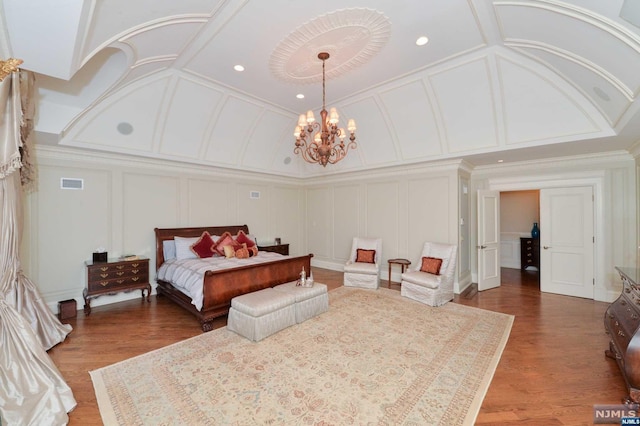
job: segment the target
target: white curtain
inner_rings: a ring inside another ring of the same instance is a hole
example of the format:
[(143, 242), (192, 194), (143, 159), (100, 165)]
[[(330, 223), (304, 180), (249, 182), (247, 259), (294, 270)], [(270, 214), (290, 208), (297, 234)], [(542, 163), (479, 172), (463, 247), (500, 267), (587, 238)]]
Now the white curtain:
[(33, 116), (32, 96), (33, 86), (33, 75), (22, 71), (12, 73), (0, 82), (0, 421), (2, 425), (62, 425), (68, 423), (68, 413), (77, 405), (70, 388), (46, 352), (50, 348), (63, 341), (71, 330), (71, 326), (61, 324), (42, 299), (37, 288), (23, 273), (19, 258), (19, 250), (23, 218), (22, 211), (22, 184), (32, 184), (33, 170), (28, 159), (29, 145)]

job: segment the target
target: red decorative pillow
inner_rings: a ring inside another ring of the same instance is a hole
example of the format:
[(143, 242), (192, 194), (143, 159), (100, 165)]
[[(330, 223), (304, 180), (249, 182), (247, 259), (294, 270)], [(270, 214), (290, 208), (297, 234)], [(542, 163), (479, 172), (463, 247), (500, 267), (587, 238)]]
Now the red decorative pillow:
[(217, 254), (221, 256), (225, 256), (224, 247), (224, 246), (231, 245), (236, 242), (233, 239), (233, 238), (229, 232), (224, 232), (220, 237), (215, 244), (213, 248), (213, 249)]
[(196, 242), (190, 246), (191, 251), (196, 254), (200, 258), (208, 258), (214, 256), (214, 242), (210, 235), (207, 231), (204, 231)]
[(356, 262), (361, 263), (375, 263), (375, 256), (376, 250), (357, 249), (356, 254)]
[(440, 275), (440, 270), (443, 260), (444, 259), (429, 257), (422, 257), (422, 262), (421, 266), (420, 271), (425, 272), (436, 275)]
[(241, 244), (244, 243), (247, 245), (247, 248), (252, 247), (256, 245), (254, 241), (245, 234), (243, 230), (239, 230), (236, 237), (236, 241)]

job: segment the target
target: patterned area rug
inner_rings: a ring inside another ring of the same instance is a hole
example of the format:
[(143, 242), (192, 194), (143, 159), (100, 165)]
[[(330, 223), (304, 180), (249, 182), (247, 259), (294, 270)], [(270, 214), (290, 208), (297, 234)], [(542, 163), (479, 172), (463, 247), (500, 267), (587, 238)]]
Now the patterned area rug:
[(226, 424), (238, 425), (259, 424), (342, 425), (349, 424), (462, 425), (473, 424), (511, 330), (512, 316), (450, 303), (436, 309), (401, 297), (397, 291), (385, 289), (373, 290), (339, 287), (329, 293), (330, 307), (328, 312), (277, 333), (255, 344), (224, 328), (219, 329), (101, 369), (90, 372), (103, 421), (108, 425), (207, 425)]

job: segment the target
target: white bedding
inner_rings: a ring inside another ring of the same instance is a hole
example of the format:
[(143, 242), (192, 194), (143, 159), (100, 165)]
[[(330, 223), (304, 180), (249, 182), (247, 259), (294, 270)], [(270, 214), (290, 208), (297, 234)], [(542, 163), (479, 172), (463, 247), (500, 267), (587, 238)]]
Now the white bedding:
[(174, 259), (168, 260), (161, 265), (157, 272), (157, 279), (168, 282), (192, 299), (192, 304), (200, 311), (203, 305), (203, 281), (204, 273), (209, 270), (216, 271), (282, 259), (287, 256), (272, 252), (260, 251), (257, 256), (245, 259), (229, 258), (218, 256), (208, 258), (184, 259), (180, 260)]

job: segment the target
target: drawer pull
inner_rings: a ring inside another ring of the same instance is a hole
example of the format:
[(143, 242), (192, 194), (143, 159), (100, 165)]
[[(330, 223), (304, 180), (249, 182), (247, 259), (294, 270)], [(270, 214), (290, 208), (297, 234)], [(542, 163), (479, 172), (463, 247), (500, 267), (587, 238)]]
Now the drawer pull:
[(100, 267), (100, 270), (103, 271), (108, 271), (109, 267)]
[(118, 272), (115, 273), (119, 276), (121, 276), (125, 273), (122, 271)]
[(637, 320), (639, 317), (636, 313), (632, 313), (631, 316), (631, 317), (633, 320)]
[(139, 271), (139, 269), (134, 269), (133, 268), (132, 273), (137, 274)]
[(117, 265), (116, 268), (119, 269), (123, 269), (124, 267), (124, 265)]
[(125, 280), (123, 279), (121, 279), (116, 281), (118, 282), (116, 283), (121, 284), (125, 282)]
[(108, 273), (104, 273), (99, 275), (103, 278), (107, 278), (109, 275)]
[(109, 281), (102, 281), (101, 280), (100, 285), (104, 286), (107, 286), (109, 283)]
[(618, 330), (617, 334), (622, 337), (625, 337), (625, 335), (623, 331), (622, 330)]
[(133, 262), (132, 267), (134, 267), (134, 268), (139, 266), (139, 263), (134, 263)]
[(132, 277), (131, 280), (134, 281), (134, 282), (139, 280), (139, 277)]

